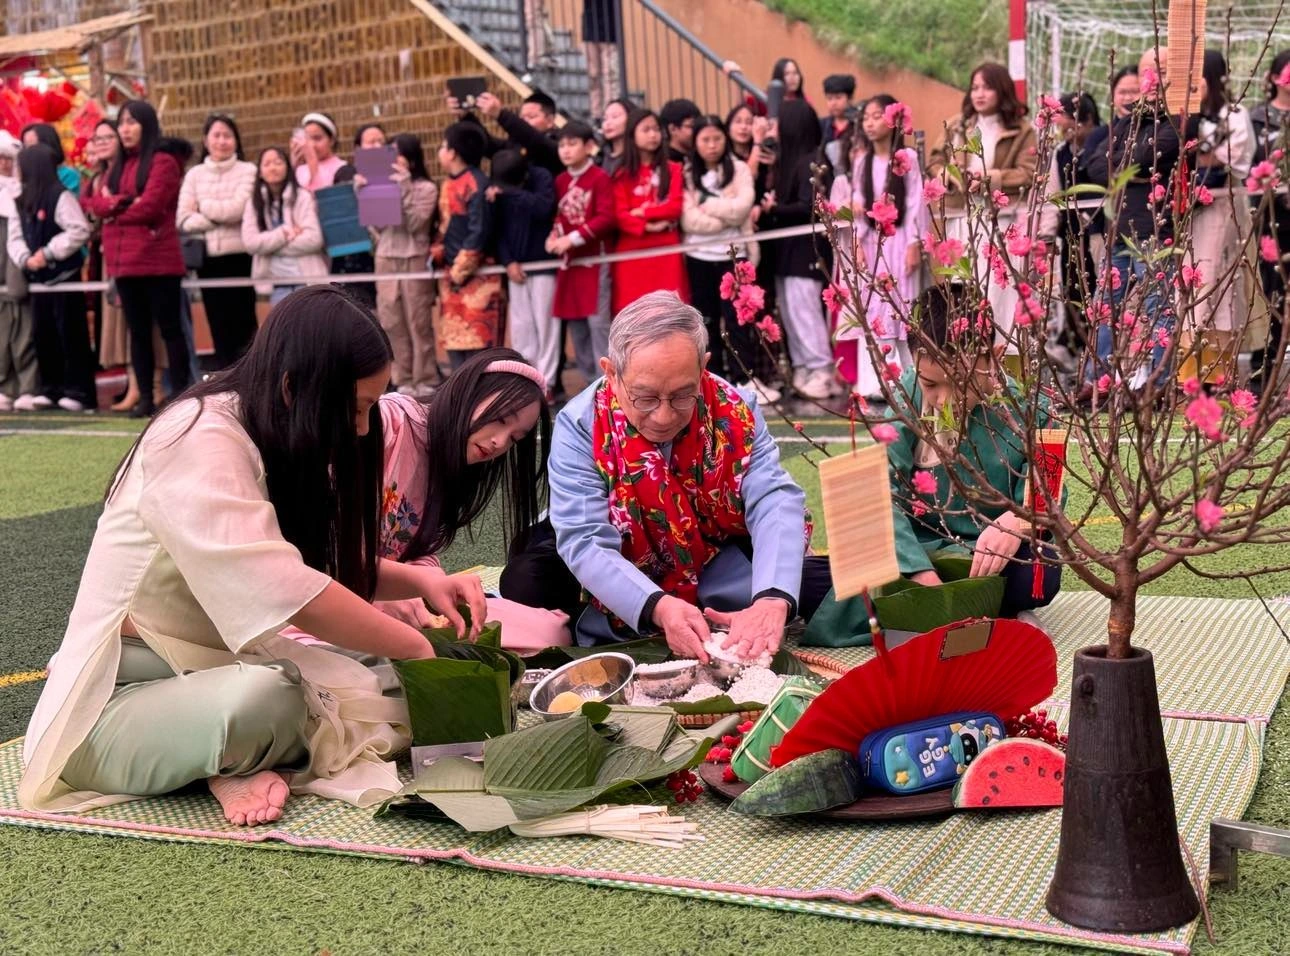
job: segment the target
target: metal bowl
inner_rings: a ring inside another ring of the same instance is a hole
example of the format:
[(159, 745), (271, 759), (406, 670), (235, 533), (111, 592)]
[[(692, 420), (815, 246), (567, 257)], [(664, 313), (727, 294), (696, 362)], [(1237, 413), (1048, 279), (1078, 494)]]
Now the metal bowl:
[[(746, 665), (746, 662), (721, 658), (709, 652), (709, 663), (704, 666), (708, 673), (715, 683), (727, 685), (735, 680)], [(728, 631), (712, 629), (710, 637), (714, 640), (719, 641), (727, 635)]]
[(693, 686), (697, 678), (698, 664), (694, 661), (674, 661), (651, 665), (648, 672), (641, 669), (637, 670), (633, 686), (633, 690), (656, 700), (668, 700), (682, 696)]
[(551, 673), (551, 669), (536, 669), (532, 670), (526, 670), (520, 682), (516, 683), (512, 690), (512, 703), (518, 707), (528, 707), (532, 691), (538, 683)]
[(553, 671), (538, 683), (530, 698), (530, 708), (545, 720), (555, 720), (567, 717), (568, 713), (550, 713), (547, 708), (553, 699), (563, 692), (570, 691), (588, 700), (596, 700), (608, 704), (621, 704), (626, 702), (626, 692), (634, 677), (636, 663), (628, 655), (610, 652), (592, 655), (572, 662)]

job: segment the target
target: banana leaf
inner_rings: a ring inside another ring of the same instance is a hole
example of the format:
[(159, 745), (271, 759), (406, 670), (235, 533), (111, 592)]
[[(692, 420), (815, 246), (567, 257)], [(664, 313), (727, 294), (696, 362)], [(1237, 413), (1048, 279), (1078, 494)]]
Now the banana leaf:
[[(485, 742), (483, 767), (462, 758), (440, 758), (378, 810), (378, 816), (393, 813), (426, 815), (424, 804), (431, 804), (442, 814), (471, 832), (491, 831), (518, 821), (536, 819), (591, 803), (611, 802), (629, 791), (634, 797), (661, 782), (674, 771), (694, 766), (705, 757), (712, 739), (685, 734), (670, 714), (666, 724), (646, 709), (616, 708), (604, 719), (621, 724), (623, 731), (616, 740), (606, 740), (593, 718), (604, 716), (603, 710), (594, 708), (559, 721), (542, 724)], [(654, 746), (640, 746), (632, 740)]]
[(437, 657), (431, 659), (394, 661), (393, 666), (403, 688), (407, 701), (414, 745), (421, 746), (481, 741), (510, 733), (514, 727), (514, 709), (511, 703), (511, 687), (524, 676), (524, 663), (516, 656), (498, 648), (454, 641), (431, 640)]

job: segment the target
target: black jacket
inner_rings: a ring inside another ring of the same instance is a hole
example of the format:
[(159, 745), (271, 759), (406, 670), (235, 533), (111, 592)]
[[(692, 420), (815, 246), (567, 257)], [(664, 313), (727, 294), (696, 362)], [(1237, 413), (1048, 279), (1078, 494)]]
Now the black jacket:
[[(1181, 143), (1174, 119), (1162, 111), (1154, 113), (1134, 113), (1116, 120), (1107, 143), (1090, 152), (1086, 167), (1089, 181), (1106, 186), (1122, 170), (1136, 165), (1138, 174), (1125, 186), (1123, 204), (1117, 217), (1108, 216), (1108, 229), (1116, 238), (1123, 236), (1139, 241), (1154, 237), (1162, 240), (1173, 236), (1173, 217), (1167, 204), (1151, 202), (1151, 194), (1156, 182), (1168, 189), (1179, 160)], [(1158, 174), (1155, 184), (1151, 180), (1153, 172)]]
[[(788, 171), (783, 184), (775, 183), (776, 205), (760, 219), (759, 228), (769, 230), (807, 224), (818, 221), (814, 206), (815, 188), (812, 182), (812, 164), (820, 162), (815, 155), (803, 156), (796, 169)], [(821, 273), (816, 264), (822, 260), (831, 271), (831, 250), (827, 235), (822, 231), (815, 234), (772, 241), (775, 273), (776, 277), (803, 277), (828, 282), (829, 272)], [(827, 196), (833, 174), (825, 161), (821, 187)]]

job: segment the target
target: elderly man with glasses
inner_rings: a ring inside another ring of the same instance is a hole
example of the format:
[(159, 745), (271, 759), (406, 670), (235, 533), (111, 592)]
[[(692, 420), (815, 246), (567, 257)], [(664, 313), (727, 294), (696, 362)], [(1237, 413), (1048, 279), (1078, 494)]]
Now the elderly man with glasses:
[(592, 601), (578, 616), (575, 635), (582, 645), (609, 643), (661, 632), (676, 655), (705, 661), (711, 625), (730, 631), (723, 642), (747, 660), (779, 649), (785, 626), (796, 614), (811, 615), (829, 587), (828, 559), (806, 557), (810, 528), (804, 509), (805, 494), (781, 466), (778, 450), (757, 407), (728, 383), (706, 371), (707, 335), (702, 316), (671, 292), (655, 292), (636, 301), (616, 316), (610, 331), (609, 356), (600, 361), (605, 376), (578, 395), (557, 417), (549, 462), (554, 552), (546, 561), (525, 560), (526, 577), (558, 591), (566, 567)]

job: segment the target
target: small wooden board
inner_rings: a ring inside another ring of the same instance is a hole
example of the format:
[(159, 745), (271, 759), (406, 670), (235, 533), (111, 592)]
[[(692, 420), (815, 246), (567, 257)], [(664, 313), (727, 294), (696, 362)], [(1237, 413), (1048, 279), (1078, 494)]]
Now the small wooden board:
[[(921, 818), (946, 814), (954, 811), (952, 787), (941, 790), (903, 796), (876, 793), (864, 796), (850, 805), (803, 815), (822, 820), (851, 821), (877, 821)], [(706, 787), (714, 794), (731, 801), (749, 788), (749, 784), (741, 782), (727, 783), (722, 778), (724, 766), (706, 762), (699, 766), (699, 775)]]
[(891, 494), (886, 447), (880, 443), (822, 460), (818, 466), (825, 520), (828, 531), (830, 566), (837, 599), (852, 597), (896, 580), (900, 575), (895, 549)]

